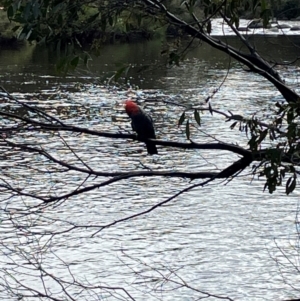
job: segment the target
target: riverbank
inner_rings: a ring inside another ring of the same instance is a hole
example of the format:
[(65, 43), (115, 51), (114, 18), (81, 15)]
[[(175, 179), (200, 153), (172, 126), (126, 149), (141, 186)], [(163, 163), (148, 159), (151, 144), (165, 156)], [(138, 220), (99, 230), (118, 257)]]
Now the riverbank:
[[(127, 31), (120, 28), (104, 32), (97, 28), (93, 28), (80, 34), (75, 34), (76, 39), (80, 42), (83, 47), (91, 45), (96, 41), (100, 41), (101, 44), (130, 43), (149, 40), (163, 37), (168, 38), (175, 38), (180, 36), (183, 34), (181, 30), (171, 25), (158, 28), (150, 25), (146, 27), (138, 29), (134, 29)], [(267, 28), (263, 28), (263, 24), (259, 19), (251, 28), (251, 22), (255, 22), (248, 19), (240, 19), (240, 26), (238, 29), (244, 35), (259, 35), (259, 34), (276, 36), (279, 35), (300, 35), (300, 21), (298, 17), (297, 19), (292, 20), (278, 21), (277, 23), (273, 23)], [(8, 20), (6, 12), (0, 9), (0, 48), (12, 48), (19, 47), (27, 43), (25, 40), (21, 40), (17, 38), (17, 34), (14, 30), (17, 24)], [(228, 25), (224, 23), (223, 18), (212, 19), (212, 28), (211, 35), (216, 36), (222, 36), (235, 35), (235, 34)]]
[(25, 41), (18, 40), (13, 30), (17, 23), (11, 22), (10, 23), (7, 17), (7, 13), (1, 9), (0, 10), (0, 44), (1, 48), (12, 48), (19, 47), (25, 44)]

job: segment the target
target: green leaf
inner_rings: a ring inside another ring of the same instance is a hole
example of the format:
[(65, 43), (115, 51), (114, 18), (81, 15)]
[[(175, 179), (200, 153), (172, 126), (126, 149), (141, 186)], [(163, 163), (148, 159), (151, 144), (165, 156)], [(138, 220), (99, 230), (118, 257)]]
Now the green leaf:
[(56, 50), (58, 53), (59, 54), (61, 50), (61, 39), (59, 39), (56, 45)]
[(194, 117), (198, 125), (201, 126), (201, 120), (200, 115), (197, 109), (195, 109), (194, 113)]
[(234, 129), (234, 128), (238, 122), (237, 121), (235, 122), (232, 124), (231, 123), (230, 129)]
[(142, 21), (142, 14), (138, 14), (136, 16), (138, 25), (140, 28)]
[(240, 21), (238, 17), (236, 16), (235, 15), (234, 23), (236, 28), (239, 28), (239, 21)]
[(28, 40), (29, 40), (30, 37), (32, 33), (32, 29), (30, 29), (27, 34), (25, 39)]
[(213, 112), (212, 107), (210, 101), (208, 105), (209, 105), (209, 110), (212, 116), (213, 114)]
[(65, 7), (65, 5), (63, 1), (62, 1), (59, 3), (52, 9), (51, 13), (54, 15), (60, 11), (61, 10), (62, 12)]
[(74, 70), (76, 68), (79, 62), (79, 56), (77, 56), (73, 58), (70, 63), (70, 65)]
[(109, 15), (108, 18), (108, 22), (110, 26), (113, 26), (113, 19), (111, 15)]
[(66, 70), (66, 64), (67, 66), (68, 58), (66, 57), (61, 58), (59, 61), (58, 61), (56, 65), (56, 70), (60, 73), (61, 71), (62, 73), (65, 68)]
[(149, 69), (150, 67), (150, 65), (145, 65), (141, 66), (139, 69), (138, 67), (137, 73), (139, 73)]
[(37, 2), (37, 0), (33, 5), (32, 10), (34, 18), (37, 19), (40, 15), (41, 13), (40, 8)]
[(64, 22), (62, 14), (59, 14), (57, 20), (58, 25), (62, 26), (63, 24), (63, 20)]
[(264, 186), (263, 191), (265, 191), (265, 190), (268, 186), (268, 182), (266, 182)]
[(91, 23), (95, 21), (98, 17), (100, 13), (99, 12), (91, 16), (87, 19), (87, 23)]
[(114, 80), (117, 81), (128, 67), (126, 66), (123, 67), (116, 71), (115, 75), (114, 76)]
[(12, 31), (16, 32), (20, 27), (21, 26), (14, 26), (12, 29)]
[(296, 179), (295, 174), (292, 178), (291, 176), (286, 183), (286, 194), (288, 195), (295, 189), (296, 185)]
[(268, 129), (266, 129), (264, 130), (259, 132), (259, 136), (257, 142), (257, 144), (260, 144), (266, 137), (268, 133)]
[(88, 62), (90, 58), (89, 54), (87, 53), (85, 53), (84, 56), (83, 61), (85, 66), (87, 66)]
[(209, 12), (209, 11), (208, 7), (205, 7), (204, 9), (204, 13), (205, 17), (207, 17)]
[(28, 20), (31, 13), (31, 7), (32, 9), (31, 4), (29, 1), (25, 7), (23, 13), (23, 17), (26, 21)]
[(207, 23), (206, 28), (208, 34), (210, 35), (212, 30), (212, 23), (210, 19)]
[(178, 124), (178, 126), (182, 125), (185, 119), (185, 112), (183, 112), (179, 119)]
[(107, 23), (106, 20), (106, 19), (105, 15), (102, 15), (101, 18), (101, 24), (100, 22), (101, 26), (101, 30), (104, 32), (105, 32)]
[(10, 21), (13, 17), (14, 15), (14, 9), (12, 5), (8, 8), (7, 12), (7, 16)]
[(124, 71), (124, 75), (127, 79), (128, 76), (128, 73), (131, 68), (131, 65), (129, 65), (129, 67), (128, 65)]
[(186, 125), (186, 129), (185, 130), (187, 139), (189, 140), (190, 138), (190, 133), (189, 120), (187, 120)]
[(178, 53), (172, 52), (169, 54), (169, 65), (172, 65), (174, 62), (176, 66), (179, 66), (180, 59), (180, 55), (176, 54)]
[(132, 28), (130, 23), (126, 22), (125, 24), (125, 28), (126, 32), (129, 32), (131, 29)]

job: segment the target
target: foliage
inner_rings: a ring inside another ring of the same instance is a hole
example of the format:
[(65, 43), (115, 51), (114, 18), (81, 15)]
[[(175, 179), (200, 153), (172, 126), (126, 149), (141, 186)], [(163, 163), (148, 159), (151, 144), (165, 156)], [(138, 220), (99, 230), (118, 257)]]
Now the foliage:
[(300, 4), (298, 0), (288, 0), (288, 1), (281, 2), (283, 3), (278, 7), (277, 13), (277, 17), (280, 18), (284, 17), (290, 19), (294, 18), (299, 17), (300, 13)]
[[(30, 0), (26, 1), (12, 0), (8, 0), (4, 3), (8, 19), (16, 24), (13, 29), (19, 39), (46, 45), (51, 47), (64, 56), (57, 64), (58, 71), (66, 72), (67, 70), (76, 68), (79, 62), (87, 63), (89, 59), (88, 53), (82, 53), (83, 49), (90, 45), (89, 50), (97, 53), (102, 44), (110, 40), (110, 35), (106, 31), (112, 32), (117, 31), (126, 33), (138, 29), (140, 30), (148, 26), (149, 22), (140, 4), (136, 7), (135, 1), (128, 1), (128, 3), (121, 3), (120, 1), (60, 0)], [(127, 5), (131, 2), (131, 6)]]
[[(249, 54), (242, 53), (237, 49), (231, 49), (229, 54), (227, 44), (217, 43), (210, 35), (210, 18), (221, 16), (233, 29), (239, 26), (241, 11), (250, 10), (255, 16), (258, 12), (265, 25), (269, 22), (272, 8), (282, 6), (285, 11), (298, 6), (293, 0), (285, 2), (262, 0), (231, 0), (223, 1), (219, 0), (181, 1), (181, 13), (183, 8), (197, 26), (190, 25), (183, 27), (186, 23), (168, 10), (168, 6), (174, 12), (174, 2), (168, 1), (165, 6), (159, 1), (127, 1), (123, 3), (119, 1), (39, 0), (23, 1), (11, 0), (5, 2), (8, 18), (18, 24), (15, 28), (19, 38), (34, 42), (53, 45), (57, 51), (64, 50), (65, 54), (57, 64), (59, 70), (66, 72), (71, 69), (75, 69), (81, 60), (87, 65), (90, 53), (77, 51), (82, 47), (79, 37), (94, 29), (99, 30), (103, 35), (93, 41), (92, 48), (98, 48), (105, 39), (104, 32), (117, 27), (129, 31), (142, 28), (146, 22), (156, 23), (161, 26), (167, 24), (175, 24), (182, 30), (230, 55), (244, 64), (254, 72), (259, 73), (270, 81), (281, 92), (286, 103), (277, 103), (273, 124), (266, 126), (255, 118), (248, 120), (231, 118), (234, 122), (231, 126), (232, 130), (238, 123), (240, 130), (245, 132), (249, 137), (249, 146), (255, 159), (260, 158), (260, 163), (255, 165), (254, 171), (267, 178), (265, 187), (272, 193), (288, 174), (290, 175), (286, 183), (286, 193), (290, 193), (295, 189), (297, 173), (294, 167), (298, 162), (298, 145), (299, 135), (298, 124), (299, 114), (298, 95), (286, 86), (274, 68), (258, 54), (250, 43), (245, 41), (240, 37), (249, 49)], [(179, 65), (186, 52), (179, 52), (179, 47), (163, 51), (169, 55), (169, 64)], [(179, 125), (186, 121), (185, 131), (187, 138), (190, 139), (190, 122), (184, 114), (180, 117)], [(261, 151), (261, 147), (268, 140), (275, 144), (274, 148)], [(201, 120), (199, 111), (194, 109), (194, 117), (199, 126)], [(115, 80), (129, 68), (125, 66), (116, 72)], [(198, 6), (202, 9), (203, 14), (198, 14)], [(209, 109), (212, 113), (211, 104), (208, 100)], [(277, 137), (281, 138), (279, 143)]]

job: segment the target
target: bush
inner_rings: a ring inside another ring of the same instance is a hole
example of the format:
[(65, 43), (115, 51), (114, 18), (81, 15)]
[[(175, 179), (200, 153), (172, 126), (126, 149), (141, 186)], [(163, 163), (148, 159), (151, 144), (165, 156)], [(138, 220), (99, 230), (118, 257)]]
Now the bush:
[(289, 0), (285, 2), (277, 12), (276, 17), (279, 18), (283, 18), (292, 19), (297, 17), (300, 16), (300, 5), (299, 0)]

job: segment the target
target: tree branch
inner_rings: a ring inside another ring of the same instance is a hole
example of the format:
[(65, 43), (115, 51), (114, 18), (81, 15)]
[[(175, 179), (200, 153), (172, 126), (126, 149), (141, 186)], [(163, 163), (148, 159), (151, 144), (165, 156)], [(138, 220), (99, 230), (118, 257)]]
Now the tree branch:
[(198, 30), (191, 25), (180, 19), (170, 12), (163, 4), (158, 1), (154, 0), (144, 0), (144, 2), (160, 11), (164, 13), (167, 18), (173, 22), (178, 26), (182, 28), (189, 34), (200, 39), (205, 42), (209, 45), (225, 53), (231, 57), (242, 63), (246, 66), (252, 71), (264, 77), (274, 85), (283, 96), (289, 103), (297, 102), (299, 98), (299, 95), (284, 84), (277, 71), (273, 68), (264, 60), (262, 58), (252, 54), (247, 54), (242, 52), (227, 44), (208, 35), (203, 32)]

